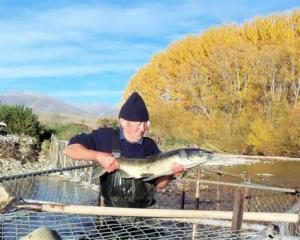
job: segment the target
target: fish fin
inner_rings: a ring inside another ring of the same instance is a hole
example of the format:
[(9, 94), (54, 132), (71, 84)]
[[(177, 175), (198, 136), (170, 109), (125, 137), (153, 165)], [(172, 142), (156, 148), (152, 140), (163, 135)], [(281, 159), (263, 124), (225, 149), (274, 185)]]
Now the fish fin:
[(141, 178), (146, 179), (154, 179), (156, 176), (154, 174), (148, 173), (142, 173), (141, 176)]
[(152, 177), (144, 178), (143, 181), (146, 181), (144, 182), (149, 181), (150, 181), (157, 178), (159, 176), (153, 175)]
[(105, 172), (106, 172), (104, 168), (98, 165), (93, 167), (92, 176), (91, 178), (92, 180), (97, 179), (95, 180), (100, 179), (98, 178), (105, 174)]
[(173, 173), (170, 171), (165, 173), (164, 173), (160, 175), (149, 174), (152, 175), (148, 177), (143, 179), (143, 181), (151, 181), (151, 180), (165, 176), (171, 175)]
[(124, 178), (134, 178), (127, 173), (127, 172), (120, 170), (119, 169), (121, 177)]
[[(95, 166), (94, 168), (93, 166), (92, 180), (98, 180), (99, 178), (100, 177), (106, 173), (105, 169), (103, 167), (99, 166)], [(131, 176), (126, 172), (121, 170), (117, 170), (119, 171), (122, 178), (132, 178), (132, 176)]]

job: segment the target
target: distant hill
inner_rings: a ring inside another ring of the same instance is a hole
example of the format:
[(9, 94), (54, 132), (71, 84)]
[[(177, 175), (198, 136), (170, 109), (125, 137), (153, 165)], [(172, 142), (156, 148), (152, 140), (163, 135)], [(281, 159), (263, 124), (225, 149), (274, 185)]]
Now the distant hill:
[(101, 104), (91, 104), (87, 105), (81, 104), (83, 105), (78, 105), (79, 108), (82, 109), (87, 112), (93, 115), (103, 117), (109, 117), (107, 116), (115, 117), (117, 116), (119, 111), (118, 107), (109, 105)]
[(93, 116), (74, 114), (61, 113), (45, 112), (37, 112), (40, 121), (46, 125), (54, 123), (71, 123), (84, 124), (88, 126), (92, 129), (95, 129), (99, 127), (98, 125), (98, 121), (99, 117)]
[(95, 117), (106, 117), (110, 116), (115, 117), (118, 111), (117, 107), (102, 104), (88, 105), (75, 106), (71, 104), (66, 102), (49, 96), (44, 94), (27, 92), (17, 91), (7, 92), (0, 95), (0, 104), (17, 105), (23, 105), (32, 108), (34, 112), (39, 113), (57, 113), (75, 115)]

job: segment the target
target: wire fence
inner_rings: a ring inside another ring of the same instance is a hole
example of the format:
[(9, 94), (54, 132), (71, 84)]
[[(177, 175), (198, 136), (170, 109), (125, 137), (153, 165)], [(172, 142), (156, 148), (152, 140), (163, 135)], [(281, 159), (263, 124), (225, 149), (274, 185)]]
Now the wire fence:
[[(0, 215), (0, 239), (18, 239), (39, 227), (44, 226), (54, 229), (65, 239), (260, 239), (271, 234), (284, 234), (288, 236), (299, 236), (299, 224), (295, 223), (284, 224), (276, 223), (280, 231), (277, 232), (260, 222), (255, 225), (239, 230), (232, 230), (229, 222), (224, 221), (212, 223), (208, 221), (193, 222), (182, 219), (163, 219), (124, 217), (106, 217), (84, 216), (72, 214), (40, 213), (24, 210), (17, 210), (13, 208)], [(70, 168), (69, 170), (54, 169), (25, 175), (10, 177), (0, 177), (0, 183), (11, 196), (20, 197), (28, 201), (39, 202), (53, 202), (77, 205), (97, 205), (100, 192), (97, 186), (85, 184), (81, 181), (68, 178), (81, 169), (92, 167), (87, 165), (85, 167), (79, 166), (75, 169)], [(197, 184), (197, 180), (183, 179), (179, 181), (174, 181), (162, 192), (156, 193), (156, 199), (160, 208), (179, 209), (224, 210), (233, 210), (234, 193), (237, 187), (209, 184)], [(269, 212), (294, 212), (299, 214), (300, 209), (299, 198), (297, 194), (267, 190), (249, 188), (246, 196), (247, 200), (245, 206), (246, 211)], [(197, 188), (200, 195), (196, 196)]]
[[(291, 239), (298, 239), (300, 235), (299, 223), (284, 223), (278, 222), (271, 224), (263, 222), (243, 222), (241, 230), (233, 230), (231, 221), (200, 219), (175, 219), (140, 217), (129, 217), (97, 216), (60, 213), (38, 212), (17, 209), (13, 204), (0, 215), (0, 239), (19, 239), (37, 228), (44, 226), (56, 230), (63, 239), (76, 239), (80, 240), (89, 239), (194, 239), (266, 239), (287, 236)], [(247, 175), (239, 175), (205, 169), (195, 169), (182, 179), (171, 182), (167, 188), (162, 191), (157, 192), (155, 197), (158, 207), (162, 209), (209, 210), (233, 211), (234, 207), (235, 191), (242, 188), (245, 192), (243, 207), (244, 211), (255, 212), (300, 213), (300, 205), (299, 194), (296, 190), (270, 187), (252, 183)], [(91, 163), (85, 164), (81, 162), (71, 161), (61, 154), (66, 143), (53, 139), (50, 157), (55, 164), (56, 168), (31, 173), (0, 177), (0, 183), (11, 196), (23, 199), (28, 202), (51, 202), (76, 205), (98, 205), (101, 194), (97, 182), (91, 182), (93, 167)]]
[(87, 239), (237, 239), (258, 239), (262, 234), (262, 230), (249, 230), (233, 231), (229, 228), (200, 224), (195, 225), (192, 223), (170, 220), (158, 219), (144, 219), (142, 218), (138, 220), (126, 217), (121, 218), (105, 217), (99, 218), (92, 216), (84, 216), (64, 214), (43, 213), (37, 213), (19, 212), (16, 214), (5, 214), (5, 220), (1, 223), (2, 235), (2, 239), (12, 240), (17, 239), (42, 226), (46, 226), (51, 229), (55, 229), (63, 239), (78, 239), (82, 240)]

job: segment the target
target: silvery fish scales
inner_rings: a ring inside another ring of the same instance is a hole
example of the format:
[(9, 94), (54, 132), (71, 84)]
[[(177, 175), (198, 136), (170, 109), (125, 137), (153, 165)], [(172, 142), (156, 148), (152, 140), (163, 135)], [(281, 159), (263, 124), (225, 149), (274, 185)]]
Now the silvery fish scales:
[[(213, 153), (203, 149), (197, 148), (182, 148), (162, 153), (156, 156), (152, 156), (147, 158), (138, 159), (134, 158), (124, 158), (122, 157), (116, 158), (120, 165), (119, 170), (117, 170), (121, 172), (123, 178), (129, 178), (142, 179), (145, 181), (151, 180), (163, 176), (172, 175), (172, 166), (174, 163), (178, 163), (182, 165), (187, 169), (203, 164), (213, 158)], [(105, 173), (105, 169), (100, 166), (96, 166), (93, 172), (93, 178), (97, 178)]]

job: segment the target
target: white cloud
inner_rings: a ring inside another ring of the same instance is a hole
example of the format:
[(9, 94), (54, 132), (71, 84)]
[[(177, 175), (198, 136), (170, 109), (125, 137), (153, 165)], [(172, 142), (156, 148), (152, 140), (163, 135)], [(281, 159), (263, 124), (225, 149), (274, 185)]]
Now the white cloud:
[(119, 63), (117, 64), (108, 64), (101, 66), (97, 65), (91, 66), (62, 66), (35, 66), (13, 67), (0, 67), (0, 79), (24, 78), (35, 77), (47, 77), (70, 76), (82, 76), (90, 74), (102, 73), (110, 71), (116, 71), (116, 68), (120, 72), (124, 71), (128, 71), (133, 69), (137, 67), (136, 65), (128, 63), (129, 64), (123, 64)]
[[(14, 1), (0, 4), (0, 80), (3, 90), (3, 81), (8, 86), (7, 82), (20, 79), (52, 77), (79, 76), (109, 72), (117, 73), (120, 79), (128, 79), (128, 72), (132, 73), (148, 62), (155, 53), (165, 48), (171, 43), (183, 37), (187, 34), (197, 34), (213, 24), (227, 23), (235, 21), (240, 22), (257, 14), (262, 15), (270, 13), (275, 9), (287, 9), (287, 6), (300, 5), (291, 0), (284, 2), (280, 1), (242, 0), (227, 0), (226, 2), (217, 0), (206, 1), (202, 0), (126, 1), (45, 1), (28, 4), (18, 4)], [(30, 80), (26, 79), (23, 84), (28, 86)], [(22, 86), (21, 80), (13, 84)], [(3, 5), (8, 5), (7, 10)], [(126, 71), (126, 76), (122, 75)]]
[(0, 18), (0, 61), (1, 65), (0, 70), (0, 78), (4, 78), (8, 79), (15, 78), (40, 77), (65, 76), (91, 74), (107, 71), (134, 71), (148, 60), (158, 49), (156, 41), (139, 41), (134, 38), (145, 37), (148, 33), (144, 31), (148, 22), (135, 20), (143, 17), (149, 11), (143, 7), (129, 8), (97, 3), (95, 4), (75, 4), (71, 6), (56, 8), (47, 8), (42, 11), (38, 11), (24, 8), (18, 11), (19, 15), (14, 17), (3, 19)]
[(95, 97), (99, 96), (103, 97), (112, 96), (121, 96), (123, 93), (123, 91), (109, 90), (100, 90), (96, 91), (69, 91), (51, 92), (49, 93), (50, 95), (58, 97)]

